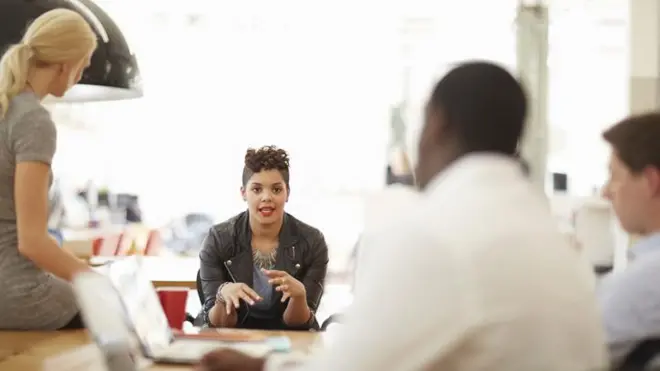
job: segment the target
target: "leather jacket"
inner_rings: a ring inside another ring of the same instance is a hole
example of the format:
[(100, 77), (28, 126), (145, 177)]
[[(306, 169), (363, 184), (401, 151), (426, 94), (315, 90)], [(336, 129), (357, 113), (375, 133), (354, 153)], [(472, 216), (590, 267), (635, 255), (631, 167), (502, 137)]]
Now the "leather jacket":
[[(279, 330), (318, 330), (319, 326), (315, 316), (323, 293), (328, 261), (328, 249), (322, 233), (317, 229), (308, 225), (285, 213), (282, 227), (279, 237), (279, 245), (274, 269), (285, 271), (305, 285), (307, 303), (313, 314), (307, 324), (295, 328), (287, 326), (282, 319), (288, 301), (281, 303), (281, 293), (273, 290), (275, 303), (272, 308), (274, 321), (259, 321), (250, 317), (250, 308), (242, 301), (238, 312), (237, 328), (257, 328)], [(217, 290), (224, 282), (241, 282), (253, 288), (253, 261), (251, 243), (251, 229), (249, 225), (249, 213), (245, 211), (234, 217), (211, 228), (200, 252), (200, 279), (203, 296), (203, 313), (204, 325), (210, 325), (207, 314), (215, 304)]]

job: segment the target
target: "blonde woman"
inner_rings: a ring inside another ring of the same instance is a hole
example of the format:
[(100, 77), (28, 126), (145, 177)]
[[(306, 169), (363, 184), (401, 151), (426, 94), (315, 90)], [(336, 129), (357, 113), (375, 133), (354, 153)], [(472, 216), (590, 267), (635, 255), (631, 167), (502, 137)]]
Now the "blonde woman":
[(10, 47), (0, 60), (0, 298), (0, 329), (51, 330), (66, 328), (77, 328), (82, 326), (69, 281), (76, 273), (90, 269), (87, 265), (60, 248), (47, 232), (48, 189), (52, 181), (51, 163), (56, 147), (56, 128), (47, 111), (40, 102), (47, 95), (61, 96), (80, 80), (83, 70), (88, 66), (97, 42), (96, 36), (84, 18), (71, 10), (57, 9), (45, 13), (33, 21), (20, 42)]

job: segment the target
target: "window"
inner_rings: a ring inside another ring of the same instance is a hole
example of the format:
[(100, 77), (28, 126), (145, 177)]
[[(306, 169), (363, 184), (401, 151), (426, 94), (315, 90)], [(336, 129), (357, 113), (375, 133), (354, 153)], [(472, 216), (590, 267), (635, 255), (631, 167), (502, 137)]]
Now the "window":
[(551, 8), (551, 16), (549, 59), (549, 126), (551, 137), (548, 171), (565, 172), (569, 175), (569, 191), (576, 195), (589, 195), (603, 184), (607, 175), (608, 150), (601, 136), (603, 130), (628, 114), (628, 43), (627, 38), (628, 2), (621, 0), (582, 1)]

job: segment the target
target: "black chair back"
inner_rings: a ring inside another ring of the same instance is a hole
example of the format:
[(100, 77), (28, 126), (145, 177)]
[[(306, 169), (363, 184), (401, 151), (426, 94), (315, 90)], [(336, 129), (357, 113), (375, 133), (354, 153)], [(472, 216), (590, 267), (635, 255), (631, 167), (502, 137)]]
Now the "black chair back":
[(328, 327), (332, 324), (337, 323), (341, 323), (343, 318), (344, 317), (340, 314), (332, 314), (323, 322), (320, 330), (322, 331), (326, 331)]
[(201, 279), (200, 270), (198, 270), (196, 278), (196, 288), (200, 302), (203, 306), (205, 301), (204, 297), (204, 293), (202, 289)]
[(660, 338), (650, 338), (641, 342), (627, 355), (618, 371), (647, 371), (651, 370), (651, 362), (660, 355)]

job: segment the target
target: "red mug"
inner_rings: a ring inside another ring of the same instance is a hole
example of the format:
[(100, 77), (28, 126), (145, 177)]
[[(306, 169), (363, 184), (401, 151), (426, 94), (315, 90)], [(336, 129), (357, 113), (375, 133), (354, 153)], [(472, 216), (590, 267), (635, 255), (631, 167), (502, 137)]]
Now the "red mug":
[(186, 288), (179, 288), (173, 287), (171, 288), (159, 288), (157, 291), (161, 305), (166, 315), (170, 328), (178, 330), (182, 330), (186, 315), (186, 306), (189, 290)]

